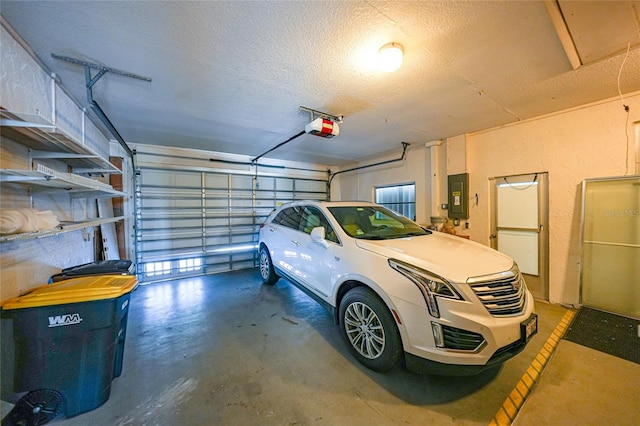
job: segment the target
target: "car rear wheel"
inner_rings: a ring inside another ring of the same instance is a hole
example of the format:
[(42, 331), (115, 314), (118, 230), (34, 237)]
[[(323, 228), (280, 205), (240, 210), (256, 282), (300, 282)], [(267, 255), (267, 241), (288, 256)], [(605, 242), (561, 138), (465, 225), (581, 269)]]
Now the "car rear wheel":
[(264, 284), (271, 285), (275, 284), (279, 278), (274, 269), (272, 263), (270, 255), (266, 247), (262, 246), (259, 253), (259, 268), (261, 277)]
[(382, 300), (370, 289), (363, 287), (357, 287), (347, 292), (340, 305), (340, 321), (341, 333), (350, 351), (359, 362), (371, 369), (377, 371), (385, 371), (397, 366), (400, 362), (402, 354), (402, 348), (400, 336), (394, 320), (389, 310)]

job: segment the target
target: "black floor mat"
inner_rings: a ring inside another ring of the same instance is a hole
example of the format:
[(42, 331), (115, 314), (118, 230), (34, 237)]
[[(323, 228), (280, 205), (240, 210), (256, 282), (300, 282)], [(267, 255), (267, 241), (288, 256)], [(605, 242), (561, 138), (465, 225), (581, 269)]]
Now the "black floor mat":
[(585, 307), (581, 307), (563, 339), (618, 357), (640, 364), (640, 338), (638, 334), (638, 328), (640, 321), (633, 319)]

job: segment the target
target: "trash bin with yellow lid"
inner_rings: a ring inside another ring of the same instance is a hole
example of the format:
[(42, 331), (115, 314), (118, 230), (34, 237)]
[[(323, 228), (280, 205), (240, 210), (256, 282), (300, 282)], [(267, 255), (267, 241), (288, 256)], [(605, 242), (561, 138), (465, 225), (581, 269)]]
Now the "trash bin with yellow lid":
[[(112, 379), (119, 376), (122, 368), (130, 294), (138, 286), (135, 276), (117, 276), (111, 275), (76, 278), (38, 287), (26, 294), (5, 302), (2, 307), (2, 317), (12, 319), (15, 357), (13, 392), (24, 392), (48, 390), (64, 397), (62, 414), (71, 417), (96, 408), (109, 399)], [(18, 402), (14, 410), (20, 408)]]

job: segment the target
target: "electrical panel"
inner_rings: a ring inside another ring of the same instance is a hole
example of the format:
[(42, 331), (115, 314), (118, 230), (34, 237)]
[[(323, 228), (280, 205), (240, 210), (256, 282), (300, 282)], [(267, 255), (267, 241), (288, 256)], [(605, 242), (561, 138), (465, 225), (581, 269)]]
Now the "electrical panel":
[(469, 208), (468, 179), (468, 173), (462, 173), (464, 174), (448, 175), (448, 217), (454, 219), (468, 219), (469, 215)]

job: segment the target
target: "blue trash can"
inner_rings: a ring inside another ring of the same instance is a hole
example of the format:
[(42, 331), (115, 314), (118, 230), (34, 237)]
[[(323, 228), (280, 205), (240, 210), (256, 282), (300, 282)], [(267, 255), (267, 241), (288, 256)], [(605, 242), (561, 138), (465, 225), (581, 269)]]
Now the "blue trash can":
[(130, 294), (138, 286), (135, 276), (110, 275), (81, 277), (39, 287), (29, 293), (6, 302), (2, 307), (2, 316), (12, 319), (15, 358), (13, 388), (16, 393), (47, 390), (61, 394), (65, 399), (64, 415), (71, 417), (96, 408), (109, 399), (112, 379), (120, 375), (122, 368)]

